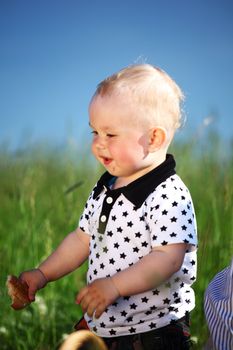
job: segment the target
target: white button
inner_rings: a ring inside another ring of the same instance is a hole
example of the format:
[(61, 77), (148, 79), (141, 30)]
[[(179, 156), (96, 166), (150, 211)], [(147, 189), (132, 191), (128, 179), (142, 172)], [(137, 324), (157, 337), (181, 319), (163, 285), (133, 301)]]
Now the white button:
[(105, 222), (107, 218), (106, 217), (105, 215), (102, 215), (100, 219), (102, 221), (100, 222)]
[(106, 201), (109, 205), (110, 204), (113, 202), (113, 198), (111, 197), (107, 197)]

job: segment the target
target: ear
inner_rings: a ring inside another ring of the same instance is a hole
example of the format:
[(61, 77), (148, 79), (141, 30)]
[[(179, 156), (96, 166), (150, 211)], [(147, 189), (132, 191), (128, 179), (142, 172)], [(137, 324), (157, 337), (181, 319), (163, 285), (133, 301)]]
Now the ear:
[(163, 147), (166, 141), (167, 137), (167, 133), (165, 129), (161, 127), (156, 127), (149, 130), (149, 150), (150, 152), (154, 152), (160, 149)]

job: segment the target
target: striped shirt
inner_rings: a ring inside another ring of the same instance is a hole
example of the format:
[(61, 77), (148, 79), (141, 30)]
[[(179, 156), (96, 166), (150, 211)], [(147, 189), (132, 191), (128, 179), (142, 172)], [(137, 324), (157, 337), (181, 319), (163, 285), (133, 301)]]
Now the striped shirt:
[(205, 315), (212, 340), (215, 350), (233, 350), (233, 260), (232, 258), (231, 265), (226, 268), (217, 274), (210, 283), (207, 288), (205, 293), (204, 300), (204, 307)]

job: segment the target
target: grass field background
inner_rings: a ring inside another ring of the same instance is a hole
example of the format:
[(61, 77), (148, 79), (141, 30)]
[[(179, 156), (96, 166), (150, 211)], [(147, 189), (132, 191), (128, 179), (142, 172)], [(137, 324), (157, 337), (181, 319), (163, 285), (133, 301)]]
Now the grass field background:
[[(83, 207), (93, 185), (103, 170), (99, 167), (83, 152), (72, 153), (69, 149), (57, 150), (53, 147), (45, 148), (38, 144), (13, 153), (3, 146), (0, 149), (0, 314), (0, 349), (19, 350), (27, 349), (40, 350), (57, 349), (67, 333), (71, 333), (74, 324), (81, 316), (81, 311), (74, 301), (76, 293), (85, 283), (86, 265), (82, 266), (80, 269), (58, 281), (51, 283), (44, 289), (38, 292), (36, 301), (24, 310), (16, 312), (11, 308), (5, 285), (8, 274), (18, 274), (23, 271), (34, 267), (50, 253), (66, 235), (76, 227)], [(201, 145), (197, 139), (175, 144), (171, 151), (175, 156), (177, 163), (177, 171), (191, 191), (196, 212), (198, 227), (199, 246), (198, 253), (198, 277), (194, 287), (196, 294), (196, 307), (192, 314), (192, 334), (196, 349), (201, 349), (208, 336), (203, 310), (203, 297), (205, 289), (214, 275), (229, 264), (233, 249), (233, 218), (232, 214), (233, 204), (233, 168), (232, 143), (226, 150), (217, 136), (213, 134), (208, 137), (208, 141)]]

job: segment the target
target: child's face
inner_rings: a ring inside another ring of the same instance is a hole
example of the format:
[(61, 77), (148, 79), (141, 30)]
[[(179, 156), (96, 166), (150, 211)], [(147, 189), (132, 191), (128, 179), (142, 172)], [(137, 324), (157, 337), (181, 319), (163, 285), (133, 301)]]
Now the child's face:
[(152, 163), (148, 149), (149, 139), (149, 128), (138, 121), (138, 117), (134, 108), (125, 102), (119, 97), (104, 97), (98, 96), (91, 102), (89, 111), (90, 119), (90, 125), (93, 130), (93, 134), (92, 151), (97, 160), (105, 167), (108, 172), (117, 177), (122, 178), (124, 184), (126, 184), (134, 180), (150, 170)]

